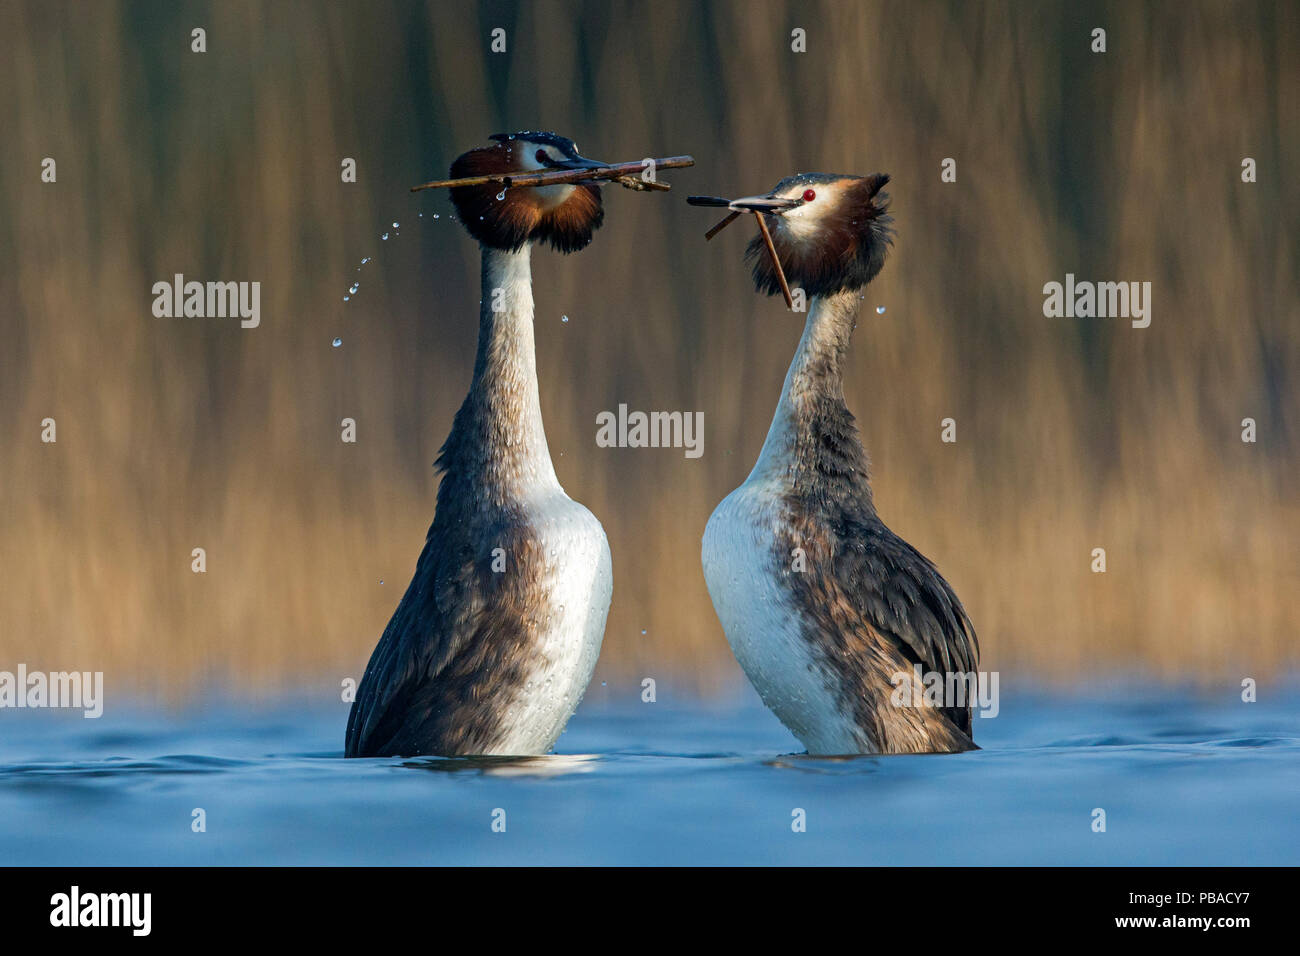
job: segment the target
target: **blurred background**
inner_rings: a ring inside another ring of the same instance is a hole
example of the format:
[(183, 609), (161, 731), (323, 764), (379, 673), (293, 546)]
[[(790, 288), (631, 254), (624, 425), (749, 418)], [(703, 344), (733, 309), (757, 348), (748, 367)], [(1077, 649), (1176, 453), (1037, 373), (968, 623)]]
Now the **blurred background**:
[[(493, 132), (542, 127), (573, 136), (587, 155), (613, 161), (691, 152), (698, 165), (666, 175), (667, 196), (605, 189), (606, 224), (584, 253), (534, 255), (538, 360), (546, 428), (560, 482), (604, 522), (615, 561), (615, 595), (596, 681), (669, 680), (709, 695), (743, 681), (711, 609), (699, 564), (699, 538), (712, 507), (747, 475), (764, 437), (802, 321), (752, 291), (741, 258), (749, 227), (702, 239), (717, 217), (684, 204), (687, 193), (757, 193), (793, 171), (889, 172), (898, 239), (862, 310), (845, 387), (873, 460), (876, 499), (884, 521), (939, 564), (978, 626), (985, 667), (1074, 682), (1128, 671), (1170, 681), (1265, 679), (1296, 662), (1300, 569), (1299, 167), (1300, 16), (1294, 3), (622, 3), (4, 3), (0, 15), (0, 668), (105, 670), (108, 688), (169, 701), (218, 687), (253, 696), (358, 677), (411, 574), (433, 512), (436, 454), (469, 383), (477, 322), (478, 248), (453, 221), (445, 194), (407, 192)], [(261, 327), (242, 331), (236, 319), (155, 319), (151, 286), (178, 273), (195, 280), (261, 281)], [(704, 457), (687, 460), (679, 449), (597, 449), (595, 416), (622, 403), (634, 409), (704, 411)], [(1044, 318), (1042, 286), (1070, 272), (1082, 279), (1152, 282), (1152, 322)], [(340, 442), (341, 418), (357, 420), (357, 444)], [(488, 53), (494, 27), (507, 30), (507, 53)], [(1258, 183), (1241, 183), (1242, 158), (1258, 161)], [(1091, 573), (1092, 548), (1106, 548), (1108, 573)], [(57, 184), (40, 182), (42, 158), (57, 160)], [(1107, 53), (1090, 52), (1092, 28), (1107, 29)], [(342, 158), (356, 158), (358, 182), (340, 182)], [(957, 420), (957, 443), (940, 442), (941, 419)], [(190, 52), (192, 28), (207, 30), (207, 53)], [(791, 53), (792, 29), (806, 29), (808, 53)], [(943, 158), (957, 159), (957, 182), (940, 182)], [(57, 420), (57, 444), (39, 440), (45, 417)], [(1241, 442), (1244, 417), (1258, 422), (1258, 443)], [(207, 550), (207, 573), (190, 571), (195, 547)]]

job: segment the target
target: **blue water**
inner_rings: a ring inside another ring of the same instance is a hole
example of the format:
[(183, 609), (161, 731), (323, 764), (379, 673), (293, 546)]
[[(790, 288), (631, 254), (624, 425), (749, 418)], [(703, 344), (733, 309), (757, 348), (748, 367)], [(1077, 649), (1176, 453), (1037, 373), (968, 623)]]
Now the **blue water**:
[[(1231, 684), (1217, 695), (1146, 686), (1065, 694), (1011, 688), (1004, 673), (1000, 716), (975, 721), (981, 751), (962, 755), (818, 759), (795, 755), (799, 745), (747, 690), (719, 704), (682, 700), (640, 704), (637, 688), (593, 687), (552, 757), (525, 759), (342, 760), (341, 743), (348, 705), (285, 700), (274, 705), (208, 704), (178, 711), (109, 707), (98, 721), (59, 711), (0, 711), (0, 864), (821, 864), (1298, 864), (1300, 856), (1300, 689), (1263, 688), (1259, 703), (1243, 704)], [(1092, 832), (1092, 809), (1106, 810), (1106, 833)], [(206, 812), (206, 833), (190, 829), (195, 807)], [(795, 808), (804, 810), (807, 832), (792, 832)], [(492, 832), (493, 812), (505, 811), (505, 832)]]

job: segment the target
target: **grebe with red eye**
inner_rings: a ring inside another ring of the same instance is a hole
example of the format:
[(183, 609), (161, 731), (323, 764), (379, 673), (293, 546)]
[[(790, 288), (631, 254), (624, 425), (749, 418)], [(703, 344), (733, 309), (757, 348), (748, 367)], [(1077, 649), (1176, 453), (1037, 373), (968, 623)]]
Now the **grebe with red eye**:
[[(843, 365), (864, 288), (880, 270), (893, 234), (883, 174), (860, 176), (804, 174), (785, 179), (769, 194), (734, 200), (693, 197), (690, 202), (761, 214), (785, 277), (810, 297), (808, 317), (765, 442), (750, 475), (712, 513), (703, 536), (702, 560), (709, 593), (735, 656), (766, 704), (813, 754), (947, 752), (974, 749), (970, 700), (938, 707), (894, 705), (897, 681), (915, 682), (914, 671), (973, 674), (979, 648), (973, 626), (954, 592), (929, 560), (888, 529), (876, 514), (868, 476), (868, 459), (843, 396)], [(764, 238), (755, 238), (746, 250), (758, 291), (772, 295), (783, 284)], [(912, 701), (924, 700), (924, 688), (913, 687)]]

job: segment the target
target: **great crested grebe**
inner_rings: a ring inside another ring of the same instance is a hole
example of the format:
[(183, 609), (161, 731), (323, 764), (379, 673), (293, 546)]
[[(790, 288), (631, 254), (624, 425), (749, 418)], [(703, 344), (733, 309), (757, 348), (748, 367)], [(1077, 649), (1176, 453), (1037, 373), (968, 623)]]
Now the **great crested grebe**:
[[(553, 746), (582, 697), (599, 655), (612, 590), (611, 555), (601, 523), (583, 506), (571, 500), (559, 484), (549, 454), (540, 410), (535, 359), (530, 253), (534, 243), (547, 243), (564, 254), (584, 249), (604, 219), (600, 188), (590, 182), (511, 188), (490, 182), (450, 189), (459, 220), (482, 247), (482, 290), (477, 351), (471, 387), (436, 462), (442, 473), (435, 515), (411, 582), (370, 659), (349, 716), (345, 752), (348, 757), (544, 753)], [(546, 131), (493, 135), (494, 145), (465, 152), (451, 166), (452, 177), (607, 168), (581, 156), (572, 140)]]
[[(783, 179), (770, 194), (731, 201), (693, 196), (693, 204), (727, 206), (733, 214), (757, 212), (764, 232), (746, 250), (758, 291), (774, 295), (786, 282), (772, 260), (809, 299), (808, 318), (761, 453), (747, 480), (721, 502), (708, 521), (701, 546), (708, 591), (735, 656), (765, 703), (813, 754), (950, 752), (974, 749), (970, 699), (925, 707), (917, 670), (974, 676), (979, 652), (974, 628), (955, 593), (928, 559), (888, 529), (876, 514), (868, 476), (868, 460), (842, 389), (843, 364), (864, 288), (880, 270), (893, 235), (884, 186), (890, 177), (804, 174)], [(906, 683), (910, 704), (898, 705), (896, 689)]]

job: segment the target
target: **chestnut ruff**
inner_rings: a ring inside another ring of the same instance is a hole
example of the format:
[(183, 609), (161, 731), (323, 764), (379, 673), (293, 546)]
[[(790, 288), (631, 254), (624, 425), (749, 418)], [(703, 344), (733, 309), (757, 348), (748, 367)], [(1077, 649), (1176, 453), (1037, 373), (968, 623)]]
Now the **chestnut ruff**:
[[(587, 183), (542, 188), (524, 187), (506, 188), (498, 184), (454, 187), (449, 192), (460, 220), (472, 237), (488, 247), (516, 251), (529, 241), (545, 243), (564, 254), (579, 251), (590, 244), (594, 233), (603, 223), (604, 214), (599, 186)], [(513, 151), (523, 145), (521, 140), (506, 141), (472, 150), (458, 157), (450, 167), (450, 178), (519, 172), (520, 167)], [(546, 203), (544, 190), (556, 190), (565, 198), (553, 206)]]

